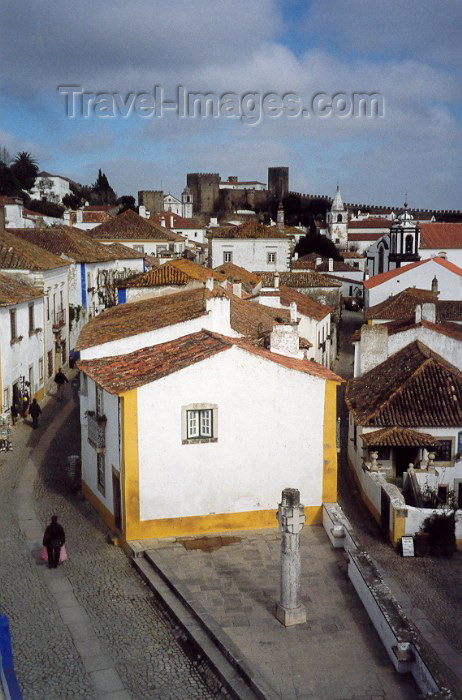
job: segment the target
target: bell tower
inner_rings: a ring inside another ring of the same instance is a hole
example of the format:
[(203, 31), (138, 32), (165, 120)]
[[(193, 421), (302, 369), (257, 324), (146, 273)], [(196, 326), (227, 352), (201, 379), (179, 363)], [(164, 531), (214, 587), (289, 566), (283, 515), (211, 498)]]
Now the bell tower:
[(182, 198), (182, 216), (185, 218), (192, 218), (193, 212), (193, 196), (189, 187), (187, 186), (183, 189)]
[(419, 250), (420, 240), (420, 230), (413, 217), (408, 210), (408, 204), (405, 200), (403, 210), (399, 215), (390, 228), (390, 245), (389, 262), (395, 262), (398, 268), (404, 263), (414, 262), (420, 260)]
[(348, 245), (348, 213), (344, 207), (340, 191), (339, 185), (337, 185), (336, 193), (332, 203), (331, 210), (327, 214), (328, 234), (333, 243), (339, 247), (345, 249)]

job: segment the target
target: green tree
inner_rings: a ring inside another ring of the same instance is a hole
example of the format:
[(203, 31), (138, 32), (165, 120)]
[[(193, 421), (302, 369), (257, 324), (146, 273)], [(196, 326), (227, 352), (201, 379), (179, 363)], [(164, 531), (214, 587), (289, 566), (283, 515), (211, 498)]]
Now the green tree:
[(313, 252), (317, 253), (321, 256), (334, 259), (335, 260), (342, 260), (342, 257), (339, 251), (333, 242), (325, 236), (316, 233), (310, 232), (305, 237), (301, 238), (295, 249), (299, 256), (300, 257)]
[(116, 204), (120, 206), (119, 213), (122, 213), (128, 209), (130, 209), (137, 212), (136, 204), (135, 203), (135, 198), (132, 196), (126, 195), (120, 197), (116, 200)]
[(28, 191), (33, 188), (38, 172), (38, 165), (36, 160), (27, 152), (19, 152), (16, 156), (14, 161), (10, 168), (11, 172), (18, 180), (22, 189)]
[(0, 195), (14, 197), (22, 197), (22, 189), (19, 181), (15, 175), (11, 171), (11, 170), (4, 162), (0, 161)]
[(91, 202), (94, 204), (111, 205), (116, 203), (117, 196), (113, 189), (109, 183), (106, 175), (99, 168), (97, 180), (92, 186), (92, 191), (98, 201)]
[(62, 218), (64, 211), (64, 207), (61, 206), (52, 202), (45, 201), (39, 200), (31, 200), (28, 204), (28, 208), (32, 211), (43, 214), (45, 216), (55, 217), (58, 218)]

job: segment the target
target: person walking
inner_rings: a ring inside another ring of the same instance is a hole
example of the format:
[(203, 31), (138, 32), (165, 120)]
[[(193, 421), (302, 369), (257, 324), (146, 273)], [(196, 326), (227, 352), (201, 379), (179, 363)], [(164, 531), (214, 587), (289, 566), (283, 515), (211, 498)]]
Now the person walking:
[(34, 429), (38, 428), (38, 418), (39, 416), (42, 412), (36, 398), (34, 398), (29, 408), (29, 414), (32, 418), (32, 425), (33, 429)]
[(57, 387), (57, 400), (61, 401), (63, 396), (64, 387), (64, 383), (68, 383), (68, 380), (65, 374), (63, 373), (60, 367), (54, 378), (54, 382), (56, 383)]
[(11, 411), (12, 423), (13, 427), (16, 423), (17, 417), (18, 419), (19, 411), (18, 406), (16, 402), (13, 402), (11, 406)]
[(58, 516), (52, 515), (51, 522), (46, 528), (43, 539), (43, 545), (47, 548), (48, 558), (48, 568), (58, 568), (60, 556), (60, 551), (65, 542), (65, 533), (63, 528), (58, 522)]

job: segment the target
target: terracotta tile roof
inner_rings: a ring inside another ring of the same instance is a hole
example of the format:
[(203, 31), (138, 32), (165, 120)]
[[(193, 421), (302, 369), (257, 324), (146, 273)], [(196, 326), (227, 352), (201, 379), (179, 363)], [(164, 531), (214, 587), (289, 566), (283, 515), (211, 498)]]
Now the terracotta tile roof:
[[(341, 287), (342, 283), (332, 279), (316, 271), (313, 270), (304, 272), (279, 272), (279, 279), (280, 285), (297, 288), (336, 287)], [(262, 283), (264, 287), (274, 287), (274, 272), (260, 272), (259, 274), (262, 279)]]
[(347, 384), (345, 401), (357, 424), (369, 426), (394, 427), (431, 427), (462, 426), (462, 373), (456, 368), (419, 341), (414, 341), (362, 376), (351, 380)]
[(79, 369), (93, 379), (109, 393), (118, 394), (152, 382), (230, 349), (235, 346), (285, 367), (327, 380), (342, 382), (341, 378), (326, 368), (311, 361), (294, 359), (276, 354), (242, 339), (233, 339), (203, 330), (168, 342), (136, 351), (125, 355), (91, 360), (81, 360), (78, 364)]
[(168, 263), (185, 274), (192, 279), (204, 282), (212, 276), (212, 272), (211, 270), (189, 260), (184, 258), (176, 259)]
[[(350, 265), (341, 261), (337, 261), (333, 260), (333, 268), (332, 272), (341, 271), (345, 271), (352, 272), (354, 268)], [(329, 264), (327, 261), (321, 263), (316, 269), (320, 272), (329, 272)]]
[[(185, 218), (171, 211), (165, 211), (150, 216), (149, 220), (157, 226), (162, 226), (162, 218), (165, 222), (165, 226), (170, 229), (205, 229), (205, 227), (196, 220)], [(171, 217), (173, 217), (173, 226), (171, 226)]]
[(88, 211), (84, 209), (82, 212), (82, 223), (103, 223), (111, 219), (111, 215), (107, 212), (101, 211)]
[(394, 427), (380, 429), (370, 433), (364, 433), (360, 436), (367, 447), (381, 446), (398, 447), (404, 446), (415, 447), (434, 447), (439, 443), (438, 439), (428, 433), (424, 433), (409, 429), (394, 426)]
[(139, 260), (145, 258), (144, 254), (129, 247), (123, 244), (117, 243), (110, 244), (105, 244), (105, 248), (109, 250), (113, 258), (118, 260), (125, 259), (137, 259)]
[(118, 305), (107, 309), (87, 323), (81, 332), (76, 345), (77, 351), (101, 344), (157, 329), (196, 318), (206, 313), (206, 288), (195, 289)]
[(251, 220), (236, 226), (212, 228), (207, 235), (211, 238), (232, 239), (238, 238), (249, 239), (257, 239), (261, 238), (266, 239), (287, 239), (287, 234), (278, 232), (274, 227), (266, 226), (257, 222), (258, 221)]
[(218, 266), (213, 269), (213, 275), (216, 280), (222, 281), (226, 279), (232, 282), (240, 282), (248, 285), (254, 287), (258, 285), (260, 281), (259, 276), (243, 268), (232, 263), (225, 263), (219, 266)]
[(349, 242), (374, 242), (380, 239), (385, 234), (381, 233), (354, 233), (349, 230), (348, 234), (348, 238)]
[(427, 290), (411, 287), (377, 304), (366, 309), (365, 314), (365, 319), (407, 320), (410, 318), (415, 318), (415, 312), (416, 306), (425, 303), (437, 302), (437, 295), (430, 290)]
[(462, 223), (422, 223), (420, 226), (420, 247), (434, 249), (457, 249), (462, 248)]
[(437, 303), (437, 322), (448, 321), (462, 321), (462, 301), (458, 300), (442, 300)]
[(43, 291), (37, 288), (20, 280), (15, 276), (10, 274), (0, 273), (0, 306), (5, 306), (15, 304), (32, 300), (36, 298), (45, 296)]
[(350, 231), (354, 231), (358, 229), (388, 229), (393, 225), (393, 220), (384, 219), (380, 218), (371, 218), (355, 221), (349, 221), (348, 226), (348, 232), (350, 235)]
[(124, 212), (110, 219), (88, 232), (91, 237), (100, 240), (131, 240), (148, 241), (152, 240), (167, 241), (182, 241), (184, 239), (164, 228), (159, 227), (140, 216), (133, 210), (129, 209)]
[(357, 258), (362, 259), (364, 259), (365, 255), (356, 251), (342, 251), (342, 256), (344, 259), (348, 259), (352, 258), (357, 259)]
[(274, 325), (281, 323), (290, 323), (290, 312), (286, 309), (278, 309), (250, 301), (243, 300), (236, 296), (228, 293), (227, 296), (231, 299), (230, 318), (231, 326), (233, 330), (242, 335), (256, 338), (260, 336), (264, 333), (272, 330)]
[(280, 295), (281, 303), (286, 306), (290, 306), (291, 301), (297, 303), (297, 310), (304, 315), (319, 321), (326, 317), (328, 314), (333, 312), (333, 308), (324, 305), (314, 300), (306, 295), (300, 293), (284, 285), (280, 287)]
[[(294, 226), (284, 225), (284, 232), (286, 236), (305, 236), (306, 234), (303, 230), (299, 229)], [(276, 230), (277, 232), (277, 224), (270, 226), (270, 229), (274, 231)]]
[(111, 246), (106, 246), (95, 241), (85, 232), (70, 226), (61, 225), (46, 228), (24, 229), (11, 229), (13, 233), (24, 241), (32, 243), (58, 256), (64, 255), (75, 261), (88, 263), (101, 262), (115, 260), (114, 251)]
[(162, 267), (152, 269), (129, 280), (123, 281), (119, 283), (119, 287), (129, 288), (167, 286), (184, 286), (190, 282), (190, 277), (180, 270), (166, 262)]
[[(329, 265), (328, 258), (319, 255), (315, 253), (310, 253), (300, 258), (296, 261), (292, 263), (292, 270), (300, 270), (307, 269), (316, 270), (319, 272), (329, 272)], [(340, 261), (333, 260), (333, 271), (351, 271), (353, 270), (352, 266)], [(316, 260), (321, 260), (320, 264), (316, 266)]]
[(56, 255), (42, 248), (22, 239), (10, 232), (4, 230), (0, 230), (0, 269), (22, 269), (34, 271), (53, 269), (69, 265), (69, 263)]
[(87, 205), (83, 207), (83, 211), (86, 212), (104, 212), (117, 211), (119, 207), (119, 205)]
[(462, 268), (461, 268), (445, 259), (440, 257), (434, 257), (414, 262), (404, 266), (374, 276), (364, 282), (365, 288), (370, 289), (401, 275), (406, 273), (406, 272), (431, 262), (438, 264), (447, 270), (456, 274), (462, 277)]

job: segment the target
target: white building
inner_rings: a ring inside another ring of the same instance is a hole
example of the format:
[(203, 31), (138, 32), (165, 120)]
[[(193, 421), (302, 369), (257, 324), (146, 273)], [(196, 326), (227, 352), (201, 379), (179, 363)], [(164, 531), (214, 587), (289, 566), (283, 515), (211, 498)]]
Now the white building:
[(9, 274), (0, 273), (0, 339), (0, 387), (2, 402), (2, 412), (9, 411), (13, 402), (20, 407), (25, 394), (30, 400), (34, 397), (41, 399), (44, 393), (44, 291)]
[(245, 190), (264, 191), (266, 188), (266, 183), (258, 181), (238, 181), (237, 176), (229, 176), (226, 181), (220, 179), (219, 185), (219, 189)]
[(150, 217), (149, 220), (157, 226), (168, 229), (171, 232), (182, 236), (189, 241), (196, 244), (198, 243), (202, 244), (206, 243), (206, 227), (191, 217), (186, 218), (173, 212), (168, 211), (163, 213), (159, 213)]
[(36, 177), (34, 186), (30, 192), (31, 199), (46, 200), (46, 201), (61, 205), (65, 196), (71, 194), (70, 185), (69, 187), (70, 179), (60, 176), (51, 174), (45, 171), (40, 171)]
[(272, 336), (269, 351), (244, 339), (200, 331), (130, 353), (80, 361), (79, 366), (83, 380), (81, 402), (82, 442), (82, 489), (86, 498), (94, 505), (109, 526), (115, 529), (124, 541), (222, 531), (274, 527), (277, 504), (282, 489), (287, 486), (289, 453), (291, 481), (300, 489), (308, 524), (321, 522), (322, 503), (336, 501), (336, 387), (340, 379), (329, 370), (299, 356), (297, 329), (289, 323)]
[(224, 263), (232, 263), (251, 271), (261, 271), (265, 272), (286, 271), (290, 270), (290, 261), (294, 245), (294, 240), (276, 227), (271, 228), (253, 221), (249, 221), (237, 226), (233, 226), (226, 228), (216, 228), (209, 230), (208, 236), (209, 246), (209, 267), (217, 267)]
[(342, 199), (339, 186), (337, 185), (336, 193), (333, 200), (330, 211), (327, 212), (327, 216), (328, 236), (336, 246), (342, 249), (348, 247), (348, 212), (345, 208)]
[(433, 280), (436, 277), (440, 300), (460, 300), (462, 296), (462, 269), (456, 265), (443, 258), (435, 257), (414, 262), (374, 276), (364, 282), (365, 296), (365, 307), (373, 306), (406, 289), (413, 286), (419, 289), (431, 289)]
[(69, 320), (68, 316), (69, 296), (69, 262), (9, 232), (0, 231), (0, 271), (13, 276), (29, 283), (41, 291), (46, 296), (42, 321), (35, 319), (36, 326), (43, 329), (42, 340), (44, 346), (45, 368), (45, 390), (53, 384), (53, 377), (59, 367), (66, 367), (69, 357)]

